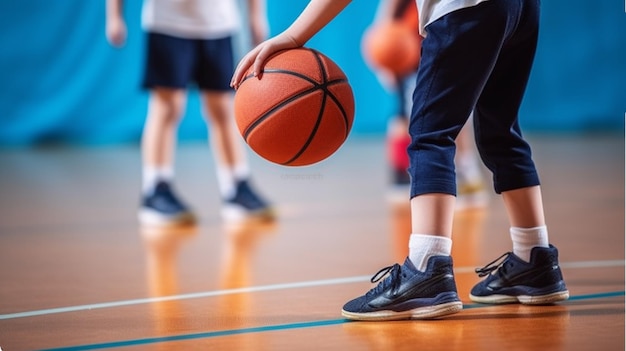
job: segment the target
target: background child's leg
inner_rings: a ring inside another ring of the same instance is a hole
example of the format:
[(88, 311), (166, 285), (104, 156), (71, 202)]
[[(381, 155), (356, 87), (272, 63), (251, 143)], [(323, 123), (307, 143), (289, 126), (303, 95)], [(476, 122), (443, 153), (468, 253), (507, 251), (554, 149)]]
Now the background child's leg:
[(222, 213), (225, 220), (242, 220), (251, 216), (266, 219), (273, 219), (274, 215), (272, 210), (266, 201), (254, 190), (250, 181), (250, 171), (243, 140), (238, 130), (233, 116), (232, 101), (233, 96), (231, 91), (204, 91), (202, 95), (206, 116), (209, 121), (210, 141), (212, 146), (221, 198), (224, 202)]
[(175, 152), (177, 140), (177, 130), (180, 119), (183, 113), (184, 107), (186, 100), (186, 91), (179, 89), (156, 88), (151, 91), (147, 118), (145, 123), (141, 142), (143, 165), (143, 187), (144, 193), (148, 193), (152, 191), (158, 180), (172, 180), (174, 173), (174, 168)]
[(483, 207), (487, 205), (488, 201), (488, 195), (487, 188), (483, 173), (483, 166), (477, 151), (475, 144), (473, 132), (473, 117), (472, 114), (459, 133), (456, 139), (456, 147), (455, 162), (456, 170), (457, 198), (456, 209), (460, 210)]
[(177, 132), (179, 121), (183, 113), (187, 93), (181, 89), (154, 88), (151, 93), (147, 119), (144, 128), (142, 139), (143, 176), (143, 194), (139, 214), (139, 219), (142, 224), (151, 225), (169, 225), (195, 222), (195, 217), (185, 204), (178, 199), (173, 189), (172, 184), (174, 176), (174, 163), (177, 140)]
[[(397, 104), (397, 111), (390, 119), (387, 126), (387, 156), (390, 169), (390, 175), (392, 179), (393, 191), (398, 193), (391, 198), (405, 204), (408, 197), (408, 186), (410, 183), (410, 178), (407, 170), (409, 165), (408, 155), (406, 150), (410, 142), (410, 137), (408, 133), (408, 129), (410, 109), (410, 98), (414, 85), (410, 83), (414, 80), (414, 74), (409, 77), (395, 77), (396, 84)], [(406, 99), (409, 95), (409, 100)]]
[(248, 178), (249, 174), (248, 162), (242, 140), (234, 121), (232, 114), (232, 92), (203, 92), (202, 97), (205, 109), (205, 115), (209, 122), (209, 139), (212, 147), (217, 169), (219, 187), (222, 198), (230, 198), (234, 196), (236, 184), (236, 180), (243, 180)]

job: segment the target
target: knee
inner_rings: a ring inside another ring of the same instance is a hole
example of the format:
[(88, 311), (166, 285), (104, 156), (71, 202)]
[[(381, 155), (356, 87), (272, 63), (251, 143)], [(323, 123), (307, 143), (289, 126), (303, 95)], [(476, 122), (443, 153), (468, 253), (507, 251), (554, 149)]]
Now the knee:
[(151, 96), (149, 111), (149, 118), (159, 121), (164, 124), (174, 124), (178, 123), (182, 116), (184, 109), (184, 100), (175, 94), (168, 94), (156, 93)]
[(205, 117), (211, 125), (217, 128), (224, 128), (233, 122), (232, 110), (233, 108), (231, 101), (230, 95), (224, 94), (215, 94), (217, 95), (205, 96), (204, 100), (205, 108)]

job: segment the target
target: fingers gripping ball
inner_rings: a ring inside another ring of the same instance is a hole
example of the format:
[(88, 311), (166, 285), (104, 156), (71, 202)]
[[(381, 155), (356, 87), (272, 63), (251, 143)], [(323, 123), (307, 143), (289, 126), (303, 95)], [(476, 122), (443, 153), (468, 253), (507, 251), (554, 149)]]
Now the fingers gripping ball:
[(275, 54), (266, 61), (260, 79), (248, 72), (236, 92), (234, 102), (236, 123), (241, 134), (248, 145), (260, 156), (274, 163), (287, 166), (302, 166), (314, 164), (328, 158), (343, 145), (352, 127), (355, 108), (353, 92), (345, 74), (336, 63), (318, 51), (307, 48), (298, 48), (281, 51)]
[(373, 67), (386, 70), (398, 75), (402, 75), (410, 73), (416, 70), (419, 64), (421, 45), (421, 38), (415, 29), (412, 28), (400, 21), (389, 21), (377, 24), (367, 29), (362, 40), (362, 51), (365, 58)]

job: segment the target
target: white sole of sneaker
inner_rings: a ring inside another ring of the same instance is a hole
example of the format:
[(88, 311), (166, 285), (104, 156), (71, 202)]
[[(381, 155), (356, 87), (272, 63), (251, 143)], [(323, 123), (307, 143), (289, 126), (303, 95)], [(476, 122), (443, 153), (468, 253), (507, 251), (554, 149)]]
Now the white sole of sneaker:
[(518, 301), (523, 304), (534, 305), (548, 304), (560, 301), (568, 300), (569, 296), (569, 291), (561, 291), (563, 292), (558, 292), (546, 295), (538, 296), (519, 296)]
[(275, 220), (275, 212), (271, 208), (267, 208), (259, 211), (252, 212), (245, 209), (240, 206), (228, 205), (224, 205), (221, 211), (222, 217), (225, 221), (229, 222), (233, 222), (245, 220), (250, 219), (254, 219)]
[(566, 300), (569, 298), (569, 291), (562, 291), (549, 294), (537, 296), (523, 295), (518, 296), (500, 295), (493, 295), (486, 297), (470, 295), (471, 300), (478, 303), (493, 304), (500, 304), (519, 303), (529, 305), (544, 305)]
[(351, 320), (366, 321), (387, 321), (413, 319), (432, 319), (456, 313), (462, 310), (463, 306), (462, 302), (453, 302), (432, 306), (417, 308), (416, 309), (399, 312), (387, 310), (365, 313), (355, 313), (342, 310), (342, 316)]
[(148, 226), (176, 226), (181, 225), (192, 224), (196, 222), (196, 218), (193, 214), (189, 212), (175, 216), (165, 216), (161, 213), (147, 209), (140, 209), (138, 215), (138, 219), (140, 224)]

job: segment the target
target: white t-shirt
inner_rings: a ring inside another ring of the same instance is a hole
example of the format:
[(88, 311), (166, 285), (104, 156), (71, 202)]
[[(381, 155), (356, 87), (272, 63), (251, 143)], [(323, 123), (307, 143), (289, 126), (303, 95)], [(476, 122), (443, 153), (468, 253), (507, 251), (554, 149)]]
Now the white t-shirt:
[(489, 0), (416, 0), (417, 7), (419, 10), (419, 31), (421, 35), (425, 37), (427, 34), (425, 27), (436, 20), (449, 13), (464, 8), (474, 6), (480, 3)]
[(232, 35), (240, 29), (240, 10), (237, 0), (144, 0), (142, 11), (142, 28), (147, 31), (191, 39), (217, 39)]

